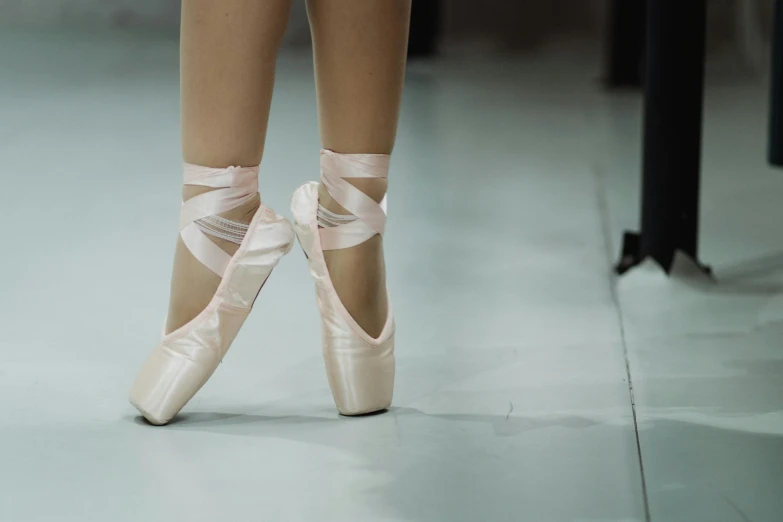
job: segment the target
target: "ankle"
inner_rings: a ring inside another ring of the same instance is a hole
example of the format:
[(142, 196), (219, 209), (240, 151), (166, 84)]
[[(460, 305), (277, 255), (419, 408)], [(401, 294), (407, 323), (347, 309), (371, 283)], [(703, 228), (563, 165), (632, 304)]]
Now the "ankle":
[[(261, 203), (260, 194), (256, 192), (254, 196), (248, 201), (228, 211), (219, 214), (217, 215), (228, 220), (246, 224), (250, 223), (257, 210), (259, 209)], [(209, 192), (216, 189), (209, 187), (189, 185), (184, 185), (182, 191), (182, 200), (186, 201), (205, 192)]]
[[(386, 179), (345, 178), (346, 181), (367, 195), (377, 203), (381, 202), (386, 194), (388, 183)], [(319, 204), (328, 210), (340, 214), (350, 214), (347, 210), (334, 200), (326, 189), (323, 184), (319, 184), (318, 194)]]
[(261, 205), (260, 193), (256, 193), (252, 199), (245, 203), (235, 208), (223, 213), (219, 214), (219, 216), (231, 221), (235, 221), (240, 223), (249, 224), (252, 220)]

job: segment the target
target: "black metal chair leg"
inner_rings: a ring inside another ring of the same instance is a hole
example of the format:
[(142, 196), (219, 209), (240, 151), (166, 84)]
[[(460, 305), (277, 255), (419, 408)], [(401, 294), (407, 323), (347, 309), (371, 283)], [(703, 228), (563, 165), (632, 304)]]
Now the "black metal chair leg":
[(610, 0), (609, 11), (605, 65), (605, 82), (608, 87), (642, 87), (642, 76), (643, 58), (645, 43), (644, 31), (645, 27), (646, 0)]
[(783, 166), (783, 95), (783, 49), (783, 2), (776, 0), (775, 7), (771, 61), (770, 106), (768, 154), (769, 163), (776, 166)]
[(644, 120), (641, 230), (637, 237), (627, 233), (622, 258), (616, 269), (620, 274), (650, 256), (669, 273), (675, 254), (678, 249), (696, 260), (698, 252), (698, 236), (701, 136), (704, 75), (706, 0), (653, 0), (648, 2)]
[(413, 58), (418, 57), (426, 57), (434, 55), (437, 49), (437, 41), (439, 33), (440, 17), (440, 9), (439, 0), (413, 0), (411, 7), (411, 18), (409, 34), (408, 51), (408, 56)]

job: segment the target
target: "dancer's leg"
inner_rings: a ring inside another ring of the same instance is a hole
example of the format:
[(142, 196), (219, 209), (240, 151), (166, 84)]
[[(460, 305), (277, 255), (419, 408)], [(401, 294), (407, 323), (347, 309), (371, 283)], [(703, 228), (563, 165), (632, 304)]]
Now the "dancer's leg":
[[(262, 156), (273, 86), (276, 57), (289, 17), (290, 0), (183, 0), (181, 27), (181, 99), (183, 160), (188, 163), (217, 168), (232, 166), (258, 166)], [(221, 279), (198, 261), (178, 237), (172, 279), (170, 304), (166, 329), (170, 332), (194, 318), (209, 303)], [(220, 216), (232, 221), (249, 223), (261, 201), (257, 198)], [(210, 189), (205, 187), (187, 186), (183, 190), (183, 201)], [(239, 246), (228, 241), (211, 237), (214, 242), (232, 255)]]
[[(320, 126), (323, 147), (341, 153), (390, 154), (394, 145), (405, 66), (411, 0), (308, 0), (307, 6), (313, 38)], [(381, 236), (377, 236), (353, 248), (325, 251), (324, 255), (331, 279), (342, 302), (357, 322), (373, 337), (381, 333), (387, 314), (387, 301), (382, 243)], [(349, 179), (347, 180), (378, 202), (386, 194), (386, 179)], [(347, 213), (322, 187), (319, 197), (321, 205), (334, 212)]]

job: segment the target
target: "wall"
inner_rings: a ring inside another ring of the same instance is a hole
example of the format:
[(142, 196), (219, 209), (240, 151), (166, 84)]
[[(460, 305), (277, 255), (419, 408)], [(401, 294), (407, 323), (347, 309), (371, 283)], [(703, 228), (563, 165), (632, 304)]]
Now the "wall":
[(48, 28), (64, 26), (114, 27), (119, 26), (176, 27), (179, 16), (179, 0), (0, 0), (0, 24), (6, 27), (39, 27)]
[[(147, 28), (176, 30), (179, 22), (180, 0), (0, 0), (0, 27), (25, 28), (54, 28), (59, 27), (82, 28)], [(301, 44), (309, 41), (309, 31), (304, 0), (292, 1), (292, 12), (286, 39), (288, 44)]]

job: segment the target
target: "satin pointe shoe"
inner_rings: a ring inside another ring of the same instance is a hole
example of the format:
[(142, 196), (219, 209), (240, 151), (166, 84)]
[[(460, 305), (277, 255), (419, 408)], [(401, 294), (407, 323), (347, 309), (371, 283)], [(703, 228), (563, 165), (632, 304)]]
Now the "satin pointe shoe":
[[(185, 184), (215, 188), (183, 202), (180, 217), (180, 235), (183, 242), (196, 259), (222, 278), (217, 290), (206, 308), (190, 322), (164, 336), (143, 365), (131, 389), (130, 401), (149, 422), (155, 425), (163, 425), (170, 421), (209, 379), (223, 358), (249, 313), (262, 287), (282, 256), (288, 253), (293, 243), (293, 231), (290, 222), (262, 203), (247, 227), (235, 254), (231, 256), (218, 247), (203, 231), (220, 238), (220, 231), (213, 228), (221, 223), (215, 215), (237, 207), (250, 200), (258, 191), (257, 178), (258, 168), (233, 167), (218, 169), (185, 165)], [(230, 227), (222, 232), (230, 236)]]
[(385, 199), (380, 205), (342, 178), (387, 178), (389, 156), (374, 154), (339, 154), (324, 149), (321, 153), (321, 182), (335, 201), (357, 217), (353, 222), (332, 227), (318, 228), (318, 182), (309, 182), (297, 189), (292, 198), (291, 207), (294, 218), (294, 229), (307, 258), (310, 272), (315, 281), (316, 299), (321, 316), (323, 354), (329, 383), (337, 409), (343, 415), (360, 415), (388, 409), (392, 401), (395, 369), (394, 348), (395, 326), (390, 302), (385, 325), (376, 339), (364, 331), (349, 313), (339, 298), (331, 281), (323, 254), (324, 250), (347, 248), (360, 244), (377, 234), (383, 234), (386, 220)]

